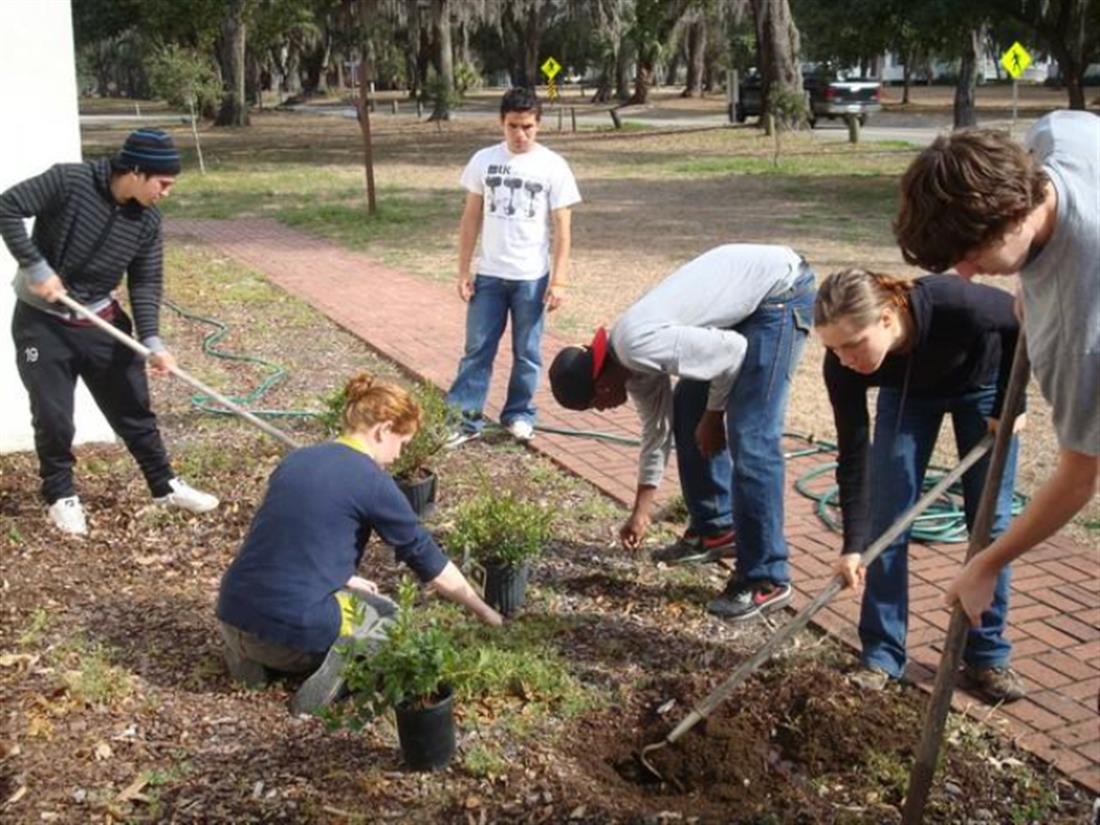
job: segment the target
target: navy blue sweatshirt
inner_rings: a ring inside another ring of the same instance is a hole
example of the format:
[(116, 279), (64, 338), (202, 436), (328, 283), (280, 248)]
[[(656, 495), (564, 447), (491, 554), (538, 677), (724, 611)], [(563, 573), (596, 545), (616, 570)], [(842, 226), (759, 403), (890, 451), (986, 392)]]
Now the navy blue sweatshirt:
[(824, 374), (838, 434), (838, 465), (836, 473), (844, 529), (843, 553), (863, 552), (873, 539), (870, 535), (870, 424), (866, 398), (868, 387), (904, 388), (908, 371), (907, 395), (917, 397), (952, 397), (995, 384), (997, 388), (993, 417), (999, 417), (1009, 377), (1019, 331), (1011, 294), (993, 287), (970, 283), (956, 275), (931, 275), (915, 280), (909, 295), (909, 305), (915, 328), (916, 342), (911, 352), (888, 354), (879, 369), (867, 376), (846, 368), (831, 350), (825, 355)]
[(441, 573), (449, 561), (421, 524), (392, 478), (365, 454), (341, 443), (330, 442), (299, 449), (289, 454), (272, 473), (266, 493), (239, 553), (222, 578), (216, 616), (226, 623), (267, 641), (310, 652), (325, 652), (337, 638), (342, 619), (335, 595), (355, 573), (372, 530), (396, 550), (396, 558), (411, 568), (421, 581), (428, 582)]
[[(21, 269), (16, 288), (19, 299), (43, 311), (57, 312), (60, 308), (32, 295), (25, 282), (42, 283), (52, 272), (60, 276), (72, 298), (94, 309), (104, 306), (126, 273), (138, 338), (155, 351), (163, 348), (158, 337), (159, 311), (163, 278), (163, 248), (160, 212), (154, 206), (144, 207), (134, 200), (120, 206), (110, 192), (111, 170), (109, 159), (82, 163), (61, 163), (0, 193), (0, 235)], [(23, 218), (35, 217), (33, 235), (28, 236)]]

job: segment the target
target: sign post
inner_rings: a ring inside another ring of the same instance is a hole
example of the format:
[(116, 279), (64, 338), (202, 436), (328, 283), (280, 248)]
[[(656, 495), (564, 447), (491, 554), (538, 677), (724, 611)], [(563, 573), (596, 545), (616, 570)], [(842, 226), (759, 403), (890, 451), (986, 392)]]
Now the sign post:
[(559, 98), (555, 78), (562, 68), (560, 63), (554, 57), (550, 56), (544, 62), (540, 68), (542, 72), (546, 77), (548, 82), (548, 96), (551, 101), (555, 101)]
[[(547, 87), (548, 97), (551, 102), (557, 102), (559, 98), (557, 85), (555, 80), (556, 76), (561, 70), (561, 65), (554, 57), (549, 56), (540, 67), (540, 69), (547, 79)], [(560, 105), (558, 107), (558, 131), (562, 131), (562, 111)]]
[(1026, 49), (1017, 41), (1002, 54), (1000, 62), (1006, 71), (1012, 78), (1012, 121), (1010, 129), (1010, 135), (1014, 132), (1017, 118), (1018, 98), (1018, 79), (1032, 62), (1032, 58)]

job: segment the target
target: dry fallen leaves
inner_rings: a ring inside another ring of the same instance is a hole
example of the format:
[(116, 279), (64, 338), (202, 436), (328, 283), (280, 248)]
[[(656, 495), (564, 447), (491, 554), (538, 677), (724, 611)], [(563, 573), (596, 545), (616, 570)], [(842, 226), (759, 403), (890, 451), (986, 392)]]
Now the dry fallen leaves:
[(115, 803), (124, 803), (135, 801), (148, 802), (149, 798), (141, 793), (148, 783), (148, 777), (143, 771), (125, 788), (121, 791), (115, 799)]

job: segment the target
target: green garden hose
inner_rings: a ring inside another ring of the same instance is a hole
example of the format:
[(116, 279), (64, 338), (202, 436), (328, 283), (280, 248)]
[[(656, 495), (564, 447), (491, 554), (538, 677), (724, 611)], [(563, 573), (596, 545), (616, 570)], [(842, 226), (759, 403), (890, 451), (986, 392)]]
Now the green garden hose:
[[(322, 413), (305, 410), (284, 410), (252, 409), (253, 405), (287, 377), (287, 371), (279, 365), (258, 357), (223, 351), (216, 348), (229, 331), (229, 326), (220, 321), (191, 312), (166, 299), (162, 303), (183, 318), (215, 327), (202, 339), (202, 353), (219, 359), (254, 364), (268, 369), (269, 373), (256, 387), (246, 394), (228, 397), (258, 417), (274, 419), (287, 418), (311, 418), (322, 417)], [(211, 398), (201, 393), (191, 395), (191, 404), (203, 412), (218, 415), (234, 415), (231, 411), (213, 403)]]
[[(228, 333), (228, 326), (220, 321), (188, 311), (165, 299), (164, 305), (185, 319), (205, 324), (215, 328), (203, 338), (202, 352), (218, 359), (254, 364), (268, 369), (269, 373), (256, 387), (246, 394), (228, 397), (258, 417), (267, 418), (320, 418), (324, 413), (305, 410), (280, 410), (252, 409), (252, 405), (256, 403), (287, 376), (287, 371), (279, 365), (258, 357), (223, 351), (215, 348)], [(955, 484), (939, 501), (915, 520), (911, 538), (924, 542), (959, 543), (967, 541), (965, 513), (961, 504), (961, 485)], [(809, 486), (819, 477), (835, 470), (837, 463), (833, 461), (821, 464), (799, 477), (794, 486), (800, 494), (816, 503), (815, 513), (832, 531), (841, 532), (841, 527), (834, 513), (838, 506), (838, 488), (835, 484), (824, 491), (812, 491)], [(545, 433), (573, 437), (589, 438), (627, 446), (638, 446), (641, 442), (637, 438), (590, 430), (579, 430), (538, 424), (534, 429)], [(784, 433), (785, 437), (806, 441), (807, 447), (786, 452), (783, 457), (787, 460), (822, 453), (835, 453), (837, 448), (834, 443), (798, 433)], [(201, 411), (218, 415), (233, 415), (230, 411), (216, 404), (206, 395), (198, 393), (191, 396), (191, 403)], [(923, 490), (927, 491), (942, 477), (945, 469), (931, 466), (924, 479)], [(1021, 512), (1027, 500), (1023, 494), (1013, 491), (1012, 516)]]
[[(949, 543), (962, 543), (969, 539), (962, 499), (961, 482), (950, 486), (940, 500), (915, 519), (911, 534), (913, 539), (924, 542)], [(821, 476), (835, 471), (838, 462), (832, 461), (820, 465), (800, 476), (795, 483), (795, 489), (803, 496), (817, 502), (815, 510), (818, 517), (835, 532), (841, 532), (841, 525), (833, 514), (839, 506), (839, 487), (835, 484), (823, 491), (810, 490), (811, 483)], [(924, 477), (922, 493), (934, 487), (947, 471), (942, 467), (930, 466)], [(1027, 497), (1014, 490), (1011, 511), (1013, 517), (1019, 514), (1027, 503)], [(835, 452), (835, 445), (829, 444), (822, 452)], [(797, 434), (786, 434), (791, 437), (813, 439)], [(797, 454), (807, 454), (805, 450)], [(815, 442), (822, 445), (828, 442)]]

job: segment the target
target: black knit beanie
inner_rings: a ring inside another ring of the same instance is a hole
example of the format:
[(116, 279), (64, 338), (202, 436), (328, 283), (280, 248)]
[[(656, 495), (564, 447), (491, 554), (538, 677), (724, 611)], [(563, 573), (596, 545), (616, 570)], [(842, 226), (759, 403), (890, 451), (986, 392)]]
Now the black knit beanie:
[(137, 129), (129, 135), (120, 151), (112, 160), (112, 166), (117, 171), (138, 171), (146, 174), (175, 176), (181, 172), (180, 156), (174, 145), (170, 136), (158, 129)]

